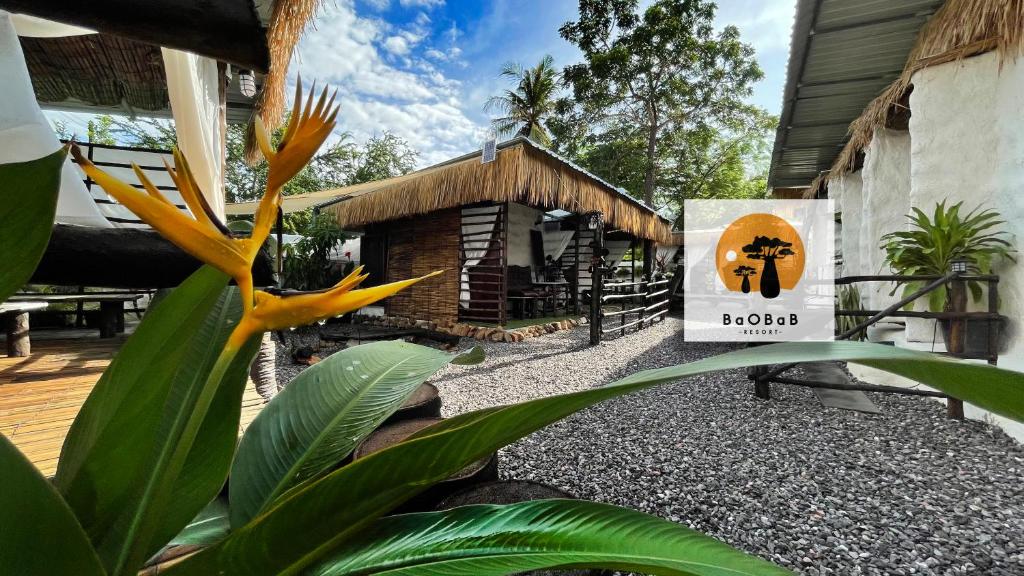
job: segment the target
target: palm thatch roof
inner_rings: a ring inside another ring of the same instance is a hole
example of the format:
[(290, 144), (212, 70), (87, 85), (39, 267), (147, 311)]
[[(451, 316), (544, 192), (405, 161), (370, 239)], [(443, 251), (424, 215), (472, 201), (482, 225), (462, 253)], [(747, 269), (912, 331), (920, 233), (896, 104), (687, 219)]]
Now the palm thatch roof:
[[(608, 225), (638, 237), (666, 244), (672, 244), (671, 222), (627, 193), (524, 137), (520, 137), (500, 144), (494, 162), (481, 163), (481, 152), (477, 151), (407, 175), (289, 198), (284, 202), (308, 203), (319, 200), (318, 209), (332, 216), (340, 226), (351, 229), (375, 223), (417, 216), (444, 209), (484, 202), (515, 202), (550, 210), (559, 209), (575, 213), (601, 211)], [(237, 206), (228, 212), (240, 212)]]
[(228, 122), (249, 123), (255, 110), (270, 128), (278, 126), (284, 111), (287, 71), (297, 42), (320, 8), (320, 0), (148, 0), (143, 11), (136, 0), (93, 0), (84, 3), (78, 0), (0, 0), (0, 9), (21, 13), (97, 30), (99, 34), (52, 38), (21, 38), (21, 42), (38, 101), (45, 106), (59, 109), (170, 116), (170, 110), (160, 46), (172, 47), (200, 54), (256, 73), (260, 91), (254, 100), (243, 96), (234, 82), (227, 91)]
[(1024, 0), (948, 0), (922, 29), (901, 75), (867, 106), (863, 113), (849, 127), (850, 139), (837, 158), (829, 173), (829, 178), (853, 171), (856, 167), (857, 154), (863, 151), (870, 144), (876, 129), (886, 126), (892, 116), (901, 112), (901, 101), (912, 86), (913, 75), (924, 68), (954, 61), (996, 50), (1001, 59), (1015, 59), (1024, 52)]

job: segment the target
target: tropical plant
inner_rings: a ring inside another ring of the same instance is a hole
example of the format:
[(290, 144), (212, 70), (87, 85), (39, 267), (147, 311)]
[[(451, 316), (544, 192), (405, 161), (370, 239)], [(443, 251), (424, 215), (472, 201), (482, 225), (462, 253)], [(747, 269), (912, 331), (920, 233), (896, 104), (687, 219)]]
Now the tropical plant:
[[(837, 292), (837, 310), (852, 311), (863, 311), (864, 309), (860, 292), (858, 287), (854, 285), (849, 285), (845, 286), (840, 286)], [(861, 320), (857, 317), (836, 315), (836, 334), (840, 335), (845, 333), (857, 326)], [(866, 332), (862, 330), (852, 336), (850, 339), (860, 341), (866, 339)]]
[[(274, 151), (257, 123), (260, 145), (270, 164), (267, 189), (250, 239), (231, 239), (195, 199), (186, 162), (179, 155), (174, 173), (197, 220), (164, 206), (166, 200), (143, 179), (144, 192), (121, 183), (80, 158), (89, 176), (155, 226), (181, 247), (193, 252), (207, 264), (153, 308), (105, 371), (68, 432), (54, 481), (49, 483), (5, 437), (0, 438), (0, 458), (5, 484), (0, 500), (0, 574), (133, 575), (167, 544), (197, 543), (203, 549), (160, 570), (164, 574), (495, 575), (545, 568), (599, 567), (679, 576), (769, 575), (789, 572), (672, 522), (607, 504), (559, 500), (539, 501), (507, 506), (470, 506), (447, 511), (384, 517), (393, 508), (471, 463), (559, 419), (601, 401), (655, 385), (711, 371), (784, 362), (849, 360), (912, 378), (1009, 418), (1024, 422), (1024, 374), (891, 347), (846, 342), (781, 344), (737, 351), (684, 365), (641, 372), (599, 388), (476, 411), (445, 420), (390, 448), (339, 466), (355, 445), (406, 400), (420, 383), (447, 364), (479, 361), (478, 350), (459, 357), (405, 343), (387, 342), (348, 349), (305, 371), (265, 407), (238, 444), (237, 437), (244, 374), (262, 332), (308, 322), (366, 305), (421, 279), (365, 289), (355, 288), (363, 277), (358, 270), (330, 290), (284, 297), (253, 290), (246, 266), (253, 247), (267, 236), (283, 182), (313, 153), (333, 122), (324, 97), (314, 108), (309, 102), (281, 146)], [(47, 158), (26, 165), (1, 167), (0, 196), (11, 186), (41, 180), (34, 189), (55, 199), (60, 163)], [(34, 251), (35, 238), (2, 237), (4, 251)], [(16, 277), (0, 276), (0, 294), (30, 274), (19, 264)], [(216, 500), (230, 471), (228, 500)], [(36, 228), (48, 228), (52, 221), (36, 220)], [(15, 209), (1, 204), (2, 215)]]
[(497, 111), (504, 115), (493, 120), (492, 124), (500, 137), (513, 134), (529, 137), (536, 142), (549, 147), (552, 142), (548, 131), (544, 125), (546, 118), (554, 111), (558, 74), (553, 66), (553, 58), (546, 54), (535, 67), (524, 69), (520, 63), (507, 63), (502, 67), (501, 76), (512, 80), (515, 84), (515, 89), (505, 90), (501, 95), (489, 98), (484, 108), (486, 112)]
[(284, 272), (283, 285), (287, 288), (301, 290), (317, 290), (328, 287), (337, 281), (339, 273), (332, 268), (331, 252), (349, 237), (331, 218), (322, 216), (314, 218), (302, 232), (303, 237), (296, 242), (285, 246), (284, 255)]
[[(404, 139), (388, 131), (384, 131), (379, 135), (372, 136), (360, 146), (353, 142), (349, 134), (343, 133), (321, 147), (306, 166), (288, 182), (282, 192), (285, 196), (319, 191), (406, 174), (414, 169), (419, 153)], [(87, 135), (90, 142), (127, 145), (166, 150), (173, 149), (177, 144), (177, 134), (171, 120), (140, 118), (128, 118), (110, 115), (100, 115), (88, 123)], [(263, 158), (254, 163), (248, 162), (245, 153), (247, 128), (245, 124), (228, 124), (225, 136), (225, 192), (228, 202), (244, 202), (259, 199), (261, 182), (266, 181), (268, 166)], [(271, 146), (277, 146), (284, 137), (289, 120), (288, 115), (270, 135)], [(71, 140), (73, 136), (65, 123), (56, 121), (53, 128), (63, 140)], [(290, 226), (291, 214), (285, 217), (285, 231), (296, 232), (299, 227)]]
[[(900, 275), (944, 276), (950, 272), (954, 261), (965, 261), (969, 274), (990, 274), (993, 265), (1002, 258), (1015, 262), (1012, 245), (1007, 238), (1007, 231), (996, 229), (1005, 223), (997, 211), (978, 207), (961, 217), (962, 201), (947, 207), (945, 200), (936, 204), (931, 218), (916, 206), (908, 216), (911, 230), (891, 232), (881, 237), (881, 247), (886, 253), (886, 260), (893, 272)], [(949, 299), (947, 287), (943, 285), (928, 294), (929, 311), (938, 312), (948, 307)], [(919, 280), (904, 282), (903, 295), (907, 296), (921, 289), (928, 281)], [(967, 284), (974, 300), (979, 301), (982, 295), (981, 283), (969, 280)], [(913, 302), (906, 307), (912, 310)], [(899, 288), (898, 284), (892, 293)]]

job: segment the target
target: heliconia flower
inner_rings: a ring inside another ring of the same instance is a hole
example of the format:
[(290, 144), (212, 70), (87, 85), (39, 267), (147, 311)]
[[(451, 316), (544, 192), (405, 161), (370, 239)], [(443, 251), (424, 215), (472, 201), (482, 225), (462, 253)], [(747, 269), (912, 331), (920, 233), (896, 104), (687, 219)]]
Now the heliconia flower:
[(260, 119), (256, 117), (256, 137), (268, 164), (268, 184), (255, 214), (253, 230), (249, 238), (233, 238), (231, 233), (212, 211), (197, 183), (183, 154), (176, 148), (173, 153), (174, 168), (165, 162), (168, 173), (193, 216), (189, 217), (170, 202), (133, 162), (132, 166), (143, 187), (145, 193), (102, 171), (83, 156), (76, 145), (70, 149), (84, 172), (109, 194), (184, 251), (231, 276), (243, 292), (243, 303), (247, 311), (253, 305), (252, 265), (270, 232), (280, 207), (282, 187), (307, 164), (334, 128), (338, 109), (333, 104), (337, 93), (328, 100), (325, 88), (314, 108), (312, 91), (303, 109), (301, 79), (297, 86), (294, 105), (285, 134), (276, 150), (271, 147), (269, 136)]
[(136, 165), (132, 165), (143, 186), (145, 193), (101, 170), (84, 157), (77, 146), (72, 145), (71, 152), (86, 175), (102, 187), (106, 192), (169, 240), (189, 254), (231, 276), (240, 286), (247, 285), (251, 288), (251, 273), (252, 259), (248, 257), (250, 243), (258, 239), (232, 239), (227, 229), (212, 212), (195, 185), (195, 181), (182, 155), (176, 151), (174, 157), (177, 171), (168, 168), (194, 218), (180, 210), (161, 193)]
[(251, 337), (260, 333), (292, 327), (306, 325), (353, 311), (388, 297), (409, 286), (444, 272), (437, 271), (418, 278), (410, 279), (362, 289), (355, 288), (369, 276), (362, 273), (363, 267), (359, 266), (332, 288), (320, 291), (283, 295), (276, 295), (257, 290), (255, 294), (255, 304), (251, 312), (245, 315), (229, 339), (228, 346), (238, 349)]
[(283, 186), (306, 166), (334, 128), (338, 110), (334, 105), (337, 91), (327, 100), (327, 88), (323, 90), (314, 109), (313, 104), (314, 85), (306, 102), (305, 108), (302, 107), (301, 77), (297, 84), (294, 102), (285, 133), (275, 150), (272, 145), (270, 135), (258, 114), (254, 121), (255, 137), (261, 151), (268, 163), (268, 179), (265, 193), (256, 212), (253, 235), (268, 234), (276, 217)]

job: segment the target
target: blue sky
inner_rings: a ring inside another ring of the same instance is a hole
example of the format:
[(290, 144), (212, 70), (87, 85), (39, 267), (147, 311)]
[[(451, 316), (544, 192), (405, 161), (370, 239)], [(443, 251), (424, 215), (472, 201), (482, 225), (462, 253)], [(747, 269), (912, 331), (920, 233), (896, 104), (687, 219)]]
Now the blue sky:
[[(301, 42), (296, 68), (306, 78), (315, 78), (339, 87), (343, 94), (339, 128), (352, 134), (357, 141), (387, 129), (403, 137), (421, 152), (421, 164), (430, 164), (475, 149), (485, 137), (488, 120), (482, 109), (486, 99), (506, 85), (497, 74), (502, 63), (512, 60), (531, 65), (549, 53), (559, 66), (580, 60), (580, 53), (557, 35), (561, 24), (576, 17), (575, 0), (340, 0), (327, 6), (314, 29)], [(794, 5), (794, 0), (720, 0), (717, 24), (739, 26), (743, 38), (754, 46), (766, 77), (756, 87), (753, 102), (775, 113), (780, 109)]]
[[(577, 15), (575, 0), (335, 0), (327, 3), (315, 26), (302, 40), (292, 70), (308, 82), (312, 79), (338, 87), (342, 105), (337, 132), (348, 132), (357, 143), (387, 129), (408, 140), (421, 154), (420, 165), (429, 165), (478, 148), (487, 134), (488, 116), (482, 111), (484, 102), (506, 85), (497, 73), (504, 62), (517, 61), (529, 66), (550, 53), (559, 67), (580, 60), (578, 50), (558, 37), (559, 26)], [(742, 38), (753, 45), (766, 76), (756, 87), (752, 101), (776, 114), (780, 109), (790, 33), (795, 6), (795, 0), (719, 0), (718, 25), (734, 24), (740, 28)]]

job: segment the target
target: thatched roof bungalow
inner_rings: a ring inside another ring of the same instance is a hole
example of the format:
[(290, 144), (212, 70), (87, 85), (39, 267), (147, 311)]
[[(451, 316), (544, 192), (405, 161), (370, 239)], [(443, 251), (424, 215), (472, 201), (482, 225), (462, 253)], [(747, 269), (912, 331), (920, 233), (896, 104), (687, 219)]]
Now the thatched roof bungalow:
[[(588, 285), (593, 231), (588, 227), (590, 215), (601, 214), (605, 228), (604, 243), (611, 261), (622, 259), (628, 249), (649, 245), (673, 243), (670, 221), (622, 190), (523, 137), (498, 145), (493, 161), (483, 162), (481, 150), (403, 176), (285, 199), (285, 211), (314, 207), (318, 213), (334, 218), (344, 229), (362, 231), (361, 260), (374, 275), (370, 282), (398, 279), (446, 268), (450, 273), (416, 286), (387, 301), (388, 314), (435, 321), (472, 320), (503, 323), (507, 320), (507, 299), (520, 283), (540, 280), (544, 267), (558, 266), (567, 286), (568, 308), (579, 310), (579, 297)], [(247, 205), (233, 205), (228, 212), (245, 213)]]

